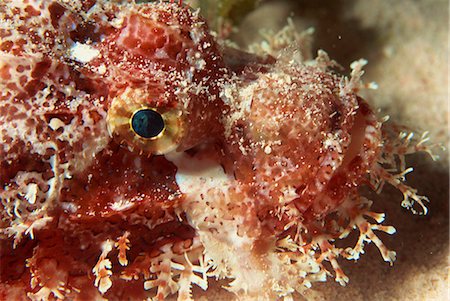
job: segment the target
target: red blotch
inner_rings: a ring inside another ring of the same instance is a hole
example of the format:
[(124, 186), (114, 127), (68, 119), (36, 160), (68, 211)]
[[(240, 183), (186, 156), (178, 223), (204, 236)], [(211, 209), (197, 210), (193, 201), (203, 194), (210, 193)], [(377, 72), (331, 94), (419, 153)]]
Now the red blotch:
[(171, 200), (170, 196), (178, 191), (174, 176), (175, 172), (175, 167), (163, 157), (145, 158), (122, 148), (115, 144), (108, 149), (98, 155), (93, 164), (84, 174), (77, 175), (69, 182), (63, 193), (62, 200), (73, 202), (79, 208), (72, 218), (77, 219), (90, 219), (111, 217), (121, 213), (112, 209), (112, 204), (120, 199), (129, 200), (132, 204), (130, 208), (142, 207), (143, 213), (151, 219), (161, 218), (166, 210), (170, 210), (177, 203), (176, 199)]
[(49, 7), (50, 16), (51, 20), (51, 23), (54, 28), (58, 28), (59, 27), (58, 24), (60, 19), (64, 14), (66, 10), (66, 8), (65, 8), (61, 5), (59, 3), (53, 2)]
[(5, 65), (0, 68), (0, 78), (4, 79), (2, 80), (7, 80), (11, 79), (11, 75), (9, 71), (10, 67), (9, 65)]
[(45, 76), (51, 66), (51, 61), (49, 60), (45, 60), (36, 64), (32, 72), (31, 71), (31, 76), (34, 78), (41, 78)]
[(28, 95), (30, 97), (34, 96), (37, 92), (43, 90), (46, 86), (45, 84), (38, 79), (34, 79), (34, 80), (28, 82), (24, 87), (24, 88)]
[(12, 48), (14, 44), (12, 41), (6, 41), (0, 44), (0, 50), (5, 52), (9, 52)]
[(82, 10), (86, 12), (92, 8), (96, 3), (98, 1), (94, 0), (84, 0), (86, 1), (82, 1)]
[(84, 43), (88, 40), (95, 42), (99, 41), (101, 35), (97, 32), (97, 28), (95, 24), (90, 22), (84, 22), (79, 24), (78, 24), (75, 30), (70, 32), (70, 37), (73, 41), (78, 42)]
[(25, 8), (25, 12), (27, 13), (27, 18), (35, 17), (40, 15), (40, 12), (32, 7), (32, 6), (29, 5)]

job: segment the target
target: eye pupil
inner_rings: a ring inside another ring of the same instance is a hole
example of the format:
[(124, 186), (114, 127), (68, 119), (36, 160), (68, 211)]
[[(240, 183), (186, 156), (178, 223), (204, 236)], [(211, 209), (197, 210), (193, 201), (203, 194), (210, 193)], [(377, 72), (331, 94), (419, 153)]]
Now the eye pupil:
[(136, 112), (133, 116), (131, 122), (131, 126), (134, 132), (138, 135), (144, 138), (153, 138), (157, 136), (164, 130), (165, 126), (164, 121), (161, 115), (157, 112), (151, 109), (143, 109)]

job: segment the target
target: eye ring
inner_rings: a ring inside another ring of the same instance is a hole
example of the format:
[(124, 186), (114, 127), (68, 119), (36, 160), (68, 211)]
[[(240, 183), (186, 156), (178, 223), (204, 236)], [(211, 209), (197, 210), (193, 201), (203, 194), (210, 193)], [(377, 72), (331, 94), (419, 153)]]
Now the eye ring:
[(132, 115), (129, 121), (129, 125), (131, 130), (138, 136), (143, 139), (150, 140), (154, 140), (158, 139), (163, 136), (166, 129), (166, 121), (163, 114), (160, 114), (156, 109), (148, 107), (144, 107), (135, 111)]
[[(177, 107), (167, 106), (156, 107), (151, 105), (149, 99), (157, 99), (157, 95), (150, 94), (149, 91), (128, 87), (112, 99), (110, 106), (108, 110), (106, 119), (108, 131), (113, 139), (118, 143), (122, 145), (127, 146), (129, 150), (154, 155), (162, 155), (177, 149), (186, 134), (187, 120), (187, 115), (183, 114), (183, 110)], [(159, 131), (158, 128), (148, 135), (138, 130), (137, 127), (133, 127), (133, 117), (137, 118), (139, 112), (145, 110), (151, 110), (150, 114), (156, 113), (157, 120), (162, 118), (164, 125), (164, 130), (160, 121)]]

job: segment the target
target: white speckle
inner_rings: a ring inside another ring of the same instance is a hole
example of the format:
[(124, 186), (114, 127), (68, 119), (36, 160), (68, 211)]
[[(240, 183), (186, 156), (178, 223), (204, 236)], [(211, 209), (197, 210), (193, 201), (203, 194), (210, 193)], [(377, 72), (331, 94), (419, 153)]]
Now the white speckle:
[(134, 204), (132, 201), (125, 199), (122, 198), (122, 196), (118, 196), (114, 198), (114, 203), (111, 204), (110, 207), (113, 210), (118, 212), (126, 210), (134, 206)]
[(65, 126), (64, 122), (59, 119), (60, 118), (52, 118), (49, 123), (49, 127), (54, 131), (58, 130), (60, 128)]
[(267, 154), (270, 154), (272, 152), (272, 148), (268, 145), (264, 148), (264, 152)]
[(155, 52), (154, 57), (157, 59), (168, 59), (169, 57), (167, 53), (164, 49), (157, 49)]
[(114, 19), (110, 22), (112, 26), (116, 28), (120, 28), (123, 24), (123, 21), (125, 20), (118, 18), (116, 18)]
[(94, 59), (95, 57), (99, 56), (100, 52), (98, 49), (96, 49), (90, 45), (82, 44), (78, 42), (76, 42), (69, 51), (70, 55), (71, 58), (79, 62), (83, 63), (87, 63)]
[(61, 204), (61, 208), (66, 211), (71, 213), (75, 213), (77, 211), (77, 207), (74, 203), (68, 202), (62, 202)]
[(27, 186), (27, 192), (25, 195), (25, 197), (30, 204), (34, 204), (36, 200), (38, 188), (38, 185), (34, 183), (32, 183)]
[(206, 64), (205, 60), (201, 59), (197, 60), (195, 64), (195, 68), (198, 70), (203, 70), (206, 65)]
[(40, 218), (39, 218), (32, 222), (32, 223), (25, 232), (25, 234), (30, 235), (31, 239), (34, 239), (34, 230), (36, 230), (43, 229), (46, 225), (49, 222), (53, 220), (53, 218), (51, 217), (45, 216)]
[(200, 41), (201, 41), (204, 36), (204, 35), (203, 31), (198, 28), (193, 28), (190, 32), (190, 36), (194, 43), (194, 44), (198, 45)]
[(104, 75), (106, 72), (106, 67), (103, 63), (103, 65), (101, 65), (97, 68), (99, 69), (97, 70), (100, 75)]

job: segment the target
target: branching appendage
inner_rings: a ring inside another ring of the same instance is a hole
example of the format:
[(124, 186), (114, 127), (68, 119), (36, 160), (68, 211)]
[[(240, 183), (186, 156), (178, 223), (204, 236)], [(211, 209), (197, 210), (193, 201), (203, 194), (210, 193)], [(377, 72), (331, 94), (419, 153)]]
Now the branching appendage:
[(282, 28), (279, 32), (275, 33), (271, 31), (266, 31), (262, 30), (261, 34), (263, 38), (262, 42), (253, 44), (248, 47), (248, 51), (257, 55), (270, 55), (274, 57), (279, 57), (281, 53), (285, 52), (288, 49), (295, 49), (296, 51), (293, 57), (289, 56), (289, 59), (293, 59), (299, 62), (301, 62), (313, 59), (312, 54), (312, 47), (314, 28), (309, 28), (301, 32), (297, 30), (293, 20), (289, 18), (288, 20), (288, 24)]
[(168, 296), (178, 292), (178, 301), (192, 301), (192, 284), (195, 284), (205, 290), (208, 288), (207, 273), (210, 268), (203, 259), (203, 249), (198, 238), (194, 238), (191, 246), (179, 252), (174, 252), (174, 244), (167, 244), (161, 248), (158, 255), (147, 254), (139, 260), (130, 264), (126, 270), (122, 272), (120, 278), (128, 281), (137, 280), (142, 276), (144, 280), (144, 289), (149, 290), (156, 289), (155, 300), (163, 300)]
[[(378, 164), (373, 168), (371, 176), (375, 176), (376, 180), (371, 182), (375, 182), (378, 187), (377, 192), (380, 192), (382, 187), (384, 183), (388, 183), (396, 188), (403, 193), (404, 198), (402, 202), (401, 201), (401, 206), (405, 208), (411, 210), (412, 214), (426, 215), (428, 211), (426, 205), (429, 201), (428, 197), (422, 196), (417, 194), (417, 190), (405, 184), (404, 183), (405, 179), (405, 175), (413, 170), (412, 168), (408, 168), (400, 173), (394, 174), (387, 169)], [(414, 207), (415, 203), (419, 205), (421, 209), (417, 210)]]
[(342, 255), (342, 249), (334, 246), (329, 239), (321, 237), (317, 238), (317, 244), (320, 250), (320, 255), (316, 261), (321, 264), (325, 261), (329, 261), (335, 274), (335, 279), (340, 285), (345, 286), (349, 281), (349, 279), (340, 266), (338, 262), (338, 258)]
[[(335, 274), (335, 280), (344, 286), (349, 280), (338, 264), (337, 260), (340, 255), (348, 260), (358, 260), (364, 252), (364, 245), (372, 242), (377, 246), (384, 260), (392, 265), (396, 257), (396, 253), (388, 249), (374, 231), (380, 231), (389, 234), (394, 234), (396, 230), (391, 226), (381, 225), (385, 218), (384, 214), (370, 211), (372, 202), (361, 196), (355, 196), (348, 199), (337, 208), (337, 215), (350, 223), (340, 233), (339, 239), (345, 238), (354, 230), (359, 230), (359, 238), (354, 246), (343, 249), (335, 247), (332, 243), (337, 237), (325, 234), (314, 239), (312, 245), (319, 249), (320, 254), (317, 260), (320, 264), (325, 261), (330, 262)], [(428, 133), (424, 133), (419, 139), (414, 139), (414, 134), (399, 130), (395, 127), (384, 127), (382, 150), (379, 160), (374, 165), (369, 174), (370, 183), (376, 192), (381, 192), (384, 183), (388, 183), (400, 190), (405, 197), (401, 205), (416, 214), (427, 214), (426, 204), (429, 198), (418, 195), (416, 190), (404, 184), (406, 174), (412, 171), (412, 168), (406, 168), (405, 155), (422, 151), (429, 153), (434, 160), (438, 158), (430, 151), (435, 145), (427, 146)], [(421, 207), (420, 211), (414, 208), (415, 203)]]
[[(419, 138), (414, 133), (405, 131), (405, 129), (394, 125), (383, 125), (383, 140), (382, 153), (370, 172), (369, 177), (371, 185), (377, 193), (380, 193), (385, 183), (389, 183), (403, 193), (404, 198), (401, 204), (404, 208), (411, 210), (412, 213), (421, 215), (427, 214), (428, 210), (425, 204), (429, 202), (427, 197), (418, 195), (417, 190), (405, 184), (405, 175), (413, 171), (412, 167), (406, 168), (405, 157), (406, 155), (418, 152), (425, 152), (429, 154), (434, 161), (439, 158), (432, 153), (432, 149), (439, 146), (438, 144), (428, 144), (429, 139), (428, 132), (424, 132)], [(419, 209), (414, 208), (415, 204), (419, 205)]]
[(120, 236), (115, 244), (115, 246), (118, 250), (118, 260), (121, 266), (127, 266), (128, 264), (128, 260), (126, 254), (127, 251), (130, 250), (130, 241), (128, 238), (130, 234), (127, 230), (122, 236)]
[[(302, 245), (301, 235), (294, 241), (302, 252), (309, 250), (314, 250), (317, 263), (325, 270), (323, 263), (328, 260), (335, 275), (335, 280), (342, 285), (346, 285), (348, 278), (339, 266), (338, 258), (342, 257), (348, 260), (358, 260), (364, 252), (364, 245), (373, 242), (379, 250), (384, 260), (392, 265), (396, 258), (396, 253), (387, 248), (376, 233), (378, 231), (393, 235), (396, 231), (394, 227), (381, 224), (386, 216), (382, 213), (375, 213), (370, 210), (372, 202), (362, 196), (356, 195), (349, 198), (338, 207), (336, 212), (338, 219), (347, 221), (348, 225), (338, 224), (341, 229), (336, 232), (340, 235), (326, 233), (314, 238), (310, 244)], [(429, 153), (434, 160), (438, 159), (430, 150), (437, 145), (427, 145), (428, 133), (425, 133), (416, 140), (414, 134), (399, 130), (395, 127), (384, 127), (382, 150), (379, 160), (374, 165), (369, 174), (370, 183), (376, 192), (381, 192), (384, 183), (388, 183), (400, 190), (405, 197), (401, 205), (416, 214), (427, 214), (426, 204), (429, 199), (417, 194), (417, 190), (404, 184), (406, 174), (412, 171), (412, 168), (406, 168), (405, 155), (421, 151)], [(359, 236), (354, 246), (346, 248), (338, 248), (333, 244), (334, 240), (346, 238), (353, 230), (358, 230)], [(414, 208), (415, 203), (419, 205), (420, 209)]]
[(68, 271), (61, 267), (57, 259), (45, 257), (43, 258), (39, 256), (39, 250), (37, 250), (32, 257), (27, 260), (26, 266), (30, 269), (31, 277), (30, 285), (34, 292), (29, 292), (27, 295), (31, 300), (36, 301), (63, 300), (66, 294), (70, 293), (70, 289), (66, 285), (69, 275)]
[[(342, 270), (337, 262), (338, 257), (341, 256), (348, 260), (358, 260), (361, 254), (364, 254), (364, 248), (365, 244), (374, 243), (379, 250), (384, 260), (392, 265), (395, 260), (396, 253), (388, 249), (374, 231), (380, 231), (388, 234), (392, 234), (396, 231), (394, 227), (390, 226), (380, 225), (384, 220), (384, 214), (372, 212), (370, 209), (372, 202), (361, 196), (355, 196), (355, 198), (350, 198), (341, 205), (338, 209), (340, 215), (350, 222), (348, 225), (340, 234), (339, 239), (345, 238), (355, 229), (359, 231), (359, 236), (357, 241), (354, 246), (343, 249), (334, 247), (330, 242), (333, 240), (323, 238), (319, 244), (322, 254), (319, 258), (321, 261), (326, 260), (330, 262), (335, 273), (335, 278), (338, 283), (344, 286), (349, 280)], [(375, 223), (369, 221), (368, 218), (373, 219)]]
[(310, 288), (313, 282), (324, 282), (329, 273), (321, 264), (316, 261), (316, 250), (312, 249), (310, 245), (303, 245), (289, 235), (276, 241), (276, 245), (271, 262), (282, 268), (273, 274), (271, 289), (276, 293), (277, 297), (281, 297), (286, 301), (293, 301), (292, 294), (296, 291), (301, 293)]
[(111, 278), (112, 274), (111, 270), (112, 266), (111, 260), (107, 258), (108, 254), (112, 251), (114, 244), (111, 240), (107, 239), (102, 245), (102, 252), (97, 263), (92, 270), (96, 278), (95, 279), (94, 285), (98, 288), (99, 292), (103, 294), (108, 291), (112, 284)]
[[(308, 270), (309, 275), (303, 275), (304, 281), (301, 283), (304, 288), (296, 287), (294, 288), (300, 292), (307, 288), (311, 287), (311, 282), (322, 281), (326, 281), (326, 276), (330, 275), (334, 272), (336, 282), (343, 286), (347, 284), (349, 279), (340, 266), (338, 260), (340, 256), (348, 260), (358, 260), (360, 255), (364, 253), (364, 246), (372, 242), (376, 245), (385, 261), (391, 264), (395, 261), (395, 252), (388, 249), (374, 231), (380, 231), (389, 234), (395, 233), (395, 229), (391, 226), (380, 225), (384, 220), (384, 214), (377, 213), (370, 211), (372, 202), (363, 197), (355, 195), (347, 200), (337, 208), (336, 213), (340, 221), (345, 221), (346, 224), (340, 224), (336, 226), (338, 230), (335, 234), (324, 233), (316, 237), (309, 243), (304, 243), (307, 239), (302, 237), (304, 233), (300, 235), (296, 235), (294, 239), (287, 237), (279, 240), (277, 243), (280, 249), (280, 256), (286, 256), (290, 258), (292, 262), (297, 262), (299, 258), (309, 257), (313, 260), (315, 268)], [(353, 247), (343, 248), (339, 248), (334, 245), (335, 239), (342, 239), (346, 237), (355, 229), (359, 231), (359, 238)], [(329, 262), (331, 265), (331, 272), (325, 267), (324, 262)], [(371, 223), (370, 219), (376, 221)]]
[[(384, 260), (392, 265), (396, 257), (396, 253), (388, 249), (374, 231), (380, 231), (389, 234), (394, 234), (396, 231), (394, 227), (390, 226), (380, 225), (384, 221), (385, 215), (382, 213), (377, 213), (370, 211), (370, 209), (372, 202), (364, 197), (358, 197), (358, 204), (353, 200), (356, 204), (349, 212), (358, 212), (353, 216), (351, 216), (349, 225), (346, 230), (342, 233), (340, 238), (345, 238), (353, 229), (357, 229), (359, 232), (359, 237), (354, 247), (350, 248), (346, 248), (342, 254), (342, 256), (349, 260), (358, 260), (361, 254), (364, 254), (364, 247), (365, 243), (373, 242), (379, 250)], [(367, 218), (369, 218), (375, 221), (375, 223), (370, 222)]]
[(49, 180), (44, 179), (42, 173), (34, 172), (19, 171), (15, 177), (13, 186), (4, 186), (0, 192), (0, 204), (2, 209), (0, 215), (1, 220), (9, 220), (10, 226), (0, 230), (0, 235), (5, 235), (14, 238), (13, 247), (15, 248), (22, 239), (24, 235), (29, 235), (31, 239), (34, 239), (34, 231), (43, 228), (54, 219), (47, 215), (48, 210), (52, 208), (59, 197), (63, 182), (68, 176), (68, 163), (62, 164), (58, 158), (58, 149), (56, 145), (50, 144), (55, 151), (55, 155), (51, 156), (48, 162), (51, 167), (53, 175)]

